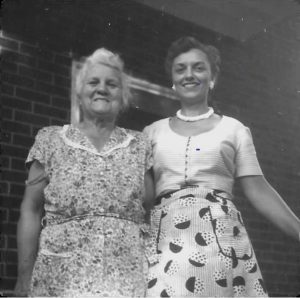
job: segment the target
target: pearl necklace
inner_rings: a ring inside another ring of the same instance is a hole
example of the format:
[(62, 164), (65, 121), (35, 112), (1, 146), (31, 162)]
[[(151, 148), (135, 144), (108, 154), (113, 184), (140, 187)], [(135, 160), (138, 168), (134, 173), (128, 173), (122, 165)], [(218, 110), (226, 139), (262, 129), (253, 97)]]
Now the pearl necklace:
[(210, 106), (208, 112), (205, 113), (200, 115), (194, 116), (186, 116), (182, 115), (181, 110), (178, 110), (176, 113), (177, 118), (179, 118), (181, 120), (188, 122), (194, 122), (199, 120), (206, 119), (213, 115), (214, 113), (214, 109), (211, 107)]

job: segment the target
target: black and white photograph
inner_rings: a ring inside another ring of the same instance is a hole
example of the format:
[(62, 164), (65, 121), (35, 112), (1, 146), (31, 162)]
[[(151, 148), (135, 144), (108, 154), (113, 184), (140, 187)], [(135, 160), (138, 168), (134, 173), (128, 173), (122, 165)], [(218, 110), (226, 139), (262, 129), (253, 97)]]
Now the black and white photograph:
[(300, 297), (300, 0), (4, 0), (1, 9), (0, 51), (1, 55), (1, 81), (0, 274), (0, 297), (262, 297)]

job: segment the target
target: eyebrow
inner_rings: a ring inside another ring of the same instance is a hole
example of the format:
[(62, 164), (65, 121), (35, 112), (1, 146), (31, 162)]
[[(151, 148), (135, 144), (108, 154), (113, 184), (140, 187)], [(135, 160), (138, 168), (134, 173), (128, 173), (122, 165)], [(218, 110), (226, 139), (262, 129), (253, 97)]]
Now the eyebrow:
[[(110, 81), (112, 81), (117, 83), (121, 82), (121, 79), (118, 77), (109, 77), (105, 80)], [(89, 77), (86, 79), (88, 82), (96, 80), (99, 80), (98, 76), (91, 76), (93, 77)]]
[[(192, 64), (194, 65), (205, 65), (205, 62), (201, 61), (197, 61)], [(180, 63), (176, 63), (174, 66), (176, 67), (177, 66), (184, 66), (187, 64), (183, 62), (178, 62)]]

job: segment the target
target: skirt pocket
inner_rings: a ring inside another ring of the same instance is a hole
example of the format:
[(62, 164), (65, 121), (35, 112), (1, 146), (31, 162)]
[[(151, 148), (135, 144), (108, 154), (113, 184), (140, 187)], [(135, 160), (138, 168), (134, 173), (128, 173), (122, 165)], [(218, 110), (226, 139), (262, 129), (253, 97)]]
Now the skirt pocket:
[[(213, 208), (212, 211), (212, 220), (211, 220), (213, 231), (215, 235), (217, 244), (220, 250), (220, 253), (227, 257), (231, 258), (233, 263), (233, 268), (237, 264), (239, 260), (247, 261), (253, 257), (253, 250), (247, 233), (242, 219), (241, 213), (233, 206), (229, 206), (225, 212), (221, 205), (222, 212), (223, 210), (223, 215), (220, 216), (220, 210), (216, 212)], [(218, 213), (217, 216), (214, 214)]]

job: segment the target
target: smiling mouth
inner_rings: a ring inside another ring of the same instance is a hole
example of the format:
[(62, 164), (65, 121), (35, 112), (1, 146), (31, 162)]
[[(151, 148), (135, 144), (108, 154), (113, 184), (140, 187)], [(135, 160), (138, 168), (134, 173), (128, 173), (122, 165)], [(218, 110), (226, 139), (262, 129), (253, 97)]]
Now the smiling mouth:
[(106, 98), (98, 98), (100, 97), (96, 98), (93, 100), (94, 102), (99, 101), (104, 101), (108, 102), (110, 101)]
[(199, 83), (194, 82), (192, 83), (186, 83), (182, 84), (183, 87), (187, 87), (187, 88), (199, 86), (201, 84)]

